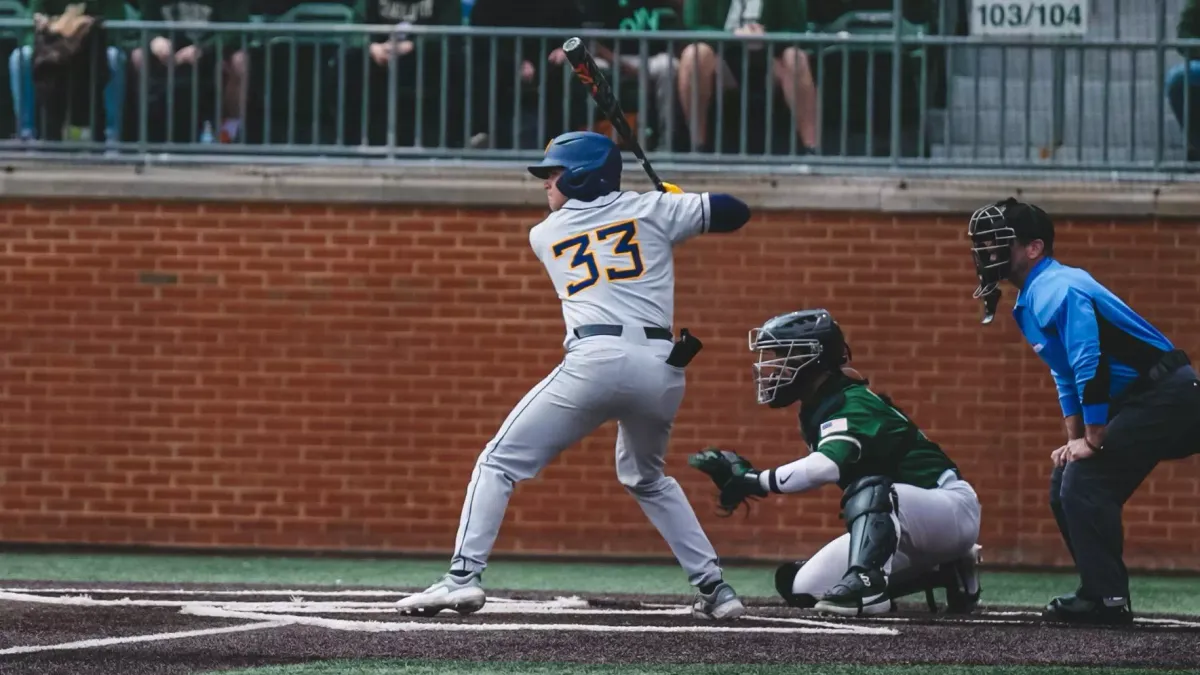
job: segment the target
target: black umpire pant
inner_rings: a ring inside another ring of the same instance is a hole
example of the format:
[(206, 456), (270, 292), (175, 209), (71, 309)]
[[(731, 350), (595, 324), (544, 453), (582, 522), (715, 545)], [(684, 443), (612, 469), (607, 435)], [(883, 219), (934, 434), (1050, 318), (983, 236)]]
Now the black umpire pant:
[(1050, 504), (1059, 528), (1080, 576), (1079, 597), (1094, 601), (1106, 598), (1130, 598), (1128, 573), (1123, 561), (1122, 507), (1160, 461), (1185, 458), (1200, 451), (1200, 378), (1190, 365), (1183, 365), (1152, 382), (1136, 382), (1130, 386), (1141, 390), (1111, 406), (1103, 449), (1092, 457), (1055, 468), (1051, 477)]

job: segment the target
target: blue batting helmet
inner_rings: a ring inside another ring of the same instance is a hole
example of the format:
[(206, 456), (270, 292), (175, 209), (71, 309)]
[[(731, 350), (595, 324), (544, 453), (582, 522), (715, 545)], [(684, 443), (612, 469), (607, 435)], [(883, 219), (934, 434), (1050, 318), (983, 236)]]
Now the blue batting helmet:
[(609, 193), (620, 189), (622, 162), (620, 150), (613, 141), (603, 134), (585, 131), (565, 133), (556, 137), (547, 145), (544, 157), (540, 163), (528, 167), (529, 172), (539, 178), (546, 179), (554, 168), (565, 169), (555, 185), (565, 197), (584, 201), (590, 201)]

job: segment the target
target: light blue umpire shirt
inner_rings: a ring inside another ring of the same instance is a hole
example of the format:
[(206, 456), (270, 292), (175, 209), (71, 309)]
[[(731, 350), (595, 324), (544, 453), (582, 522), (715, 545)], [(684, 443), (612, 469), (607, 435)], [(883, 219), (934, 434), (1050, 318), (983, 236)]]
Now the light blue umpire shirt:
[(1044, 258), (1034, 266), (1017, 296), (1013, 314), (1025, 338), (1051, 370), (1064, 417), (1082, 414), (1085, 425), (1105, 425), (1108, 421), (1110, 403), (1140, 374), (1145, 372), (1174, 347), (1166, 337), (1083, 269), (1065, 265), (1051, 258)]

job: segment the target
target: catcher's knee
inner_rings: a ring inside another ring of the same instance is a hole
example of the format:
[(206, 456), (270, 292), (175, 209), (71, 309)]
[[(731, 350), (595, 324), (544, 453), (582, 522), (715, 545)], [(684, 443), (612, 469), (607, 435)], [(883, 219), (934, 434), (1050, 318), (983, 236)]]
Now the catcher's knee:
[(859, 479), (848, 485), (844, 492), (841, 502), (844, 519), (849, 530), (860, 517), (875, 515), (886, 515), (889, 519), (896, 512), (897, 504), (893, 481), (885, 476), (868, 476)]
[(896, 550), (899, 542), (899, 534), (895, 520), (897, 500), (892, 479), (885, 476), (867, 476), (855, 481), (847, 486), (841, 501), (844, 519), (851, 537), (849, 568), (880, 569)]
[(894, 482), (886, 476), (865, 476), (849, 484), (844, 491), (841, 503), (847, 521), (852, 521), (851, 512), (856, 516), (868, 513), (894, 513), (895, 501)]
[(793, 589), (796, 576), (801, 568), (807, 561), (785, 562), (776, 569), (774, 580), (777, 592), (789, 606), (805, 609), (814, 607), (817, 601), (815, 596), (804, 593), (795, 593)]

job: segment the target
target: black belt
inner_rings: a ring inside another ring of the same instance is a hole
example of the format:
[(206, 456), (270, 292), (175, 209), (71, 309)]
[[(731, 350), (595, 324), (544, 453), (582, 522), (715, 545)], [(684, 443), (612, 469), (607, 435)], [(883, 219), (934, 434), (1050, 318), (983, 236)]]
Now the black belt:
[(1162, 359), (1147, 371), (1144, 375), (1149, 383), (1156, 383), (1170, 375), (1180, 368), (1192, 364), (1186, 353), (1182, 350), (1176, 349), (1165, 354)]
[[(577, 327), (573, 331), (576, 337), (580, 339), (595, 336), (621, 336), (623, 332), (623, 326), (616, 325), (590, 324)], [(643, 327), (646, 339), (654, 339), (672, 341), (674, 336), (670, 330), (657, 327)]]
[(1192, 363), (1184, 350), (1176, 349), (1165, 353), (1160, 359), (1145, 372), (1141, 374), (1130, 383), (1123, 392), (1112, 401), (1112, 405), (1122, 405), (1133, 397), (1146, 391), (1179, 369)]

